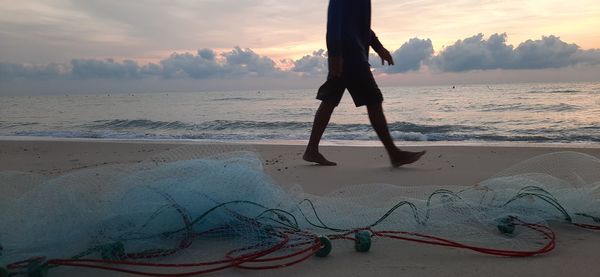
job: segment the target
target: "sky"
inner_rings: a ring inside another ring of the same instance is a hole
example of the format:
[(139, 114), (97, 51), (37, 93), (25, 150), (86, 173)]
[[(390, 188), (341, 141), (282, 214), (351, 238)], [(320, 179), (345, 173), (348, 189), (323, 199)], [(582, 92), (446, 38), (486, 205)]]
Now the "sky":
[[(152, 91), (311, 88), (322, 82), (326, 74), (325, 24), (328, 0), (140, 0), (136, 1), (96, 0), (0, 0), (0, 94), (24, 94), (52, 92)], [(555, 1), (473, 0), (442, 1), (434, 0), (372, 0), (372, 28), (396, 60), (396, 66), (383, 68), (375, 55), (371, 58), (377, 80), (383, 85), (429, 85), (463, 83), (533, 82), (554, 81), (600, 81), (600, 14), (600, 0)]]

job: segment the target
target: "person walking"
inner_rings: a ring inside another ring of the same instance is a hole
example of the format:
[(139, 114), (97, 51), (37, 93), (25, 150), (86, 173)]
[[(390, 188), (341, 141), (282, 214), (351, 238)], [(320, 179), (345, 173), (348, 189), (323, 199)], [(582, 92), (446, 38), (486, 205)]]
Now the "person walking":
[(371, 0), (329, 0), (326, 41), (328, 52), (328, 61), (329, 73), (326, 82), (318, 89), (317, 98), (321, 101), (314, 118), (310, 139), (303, 156), (303, 160), (321, 165), (336, 165), (336, 163), (328, 160), (318, 151), (319, 143), (335, 108), (339, 103), (346, 89), (348, 90), (356, 106), (366, 106), (371, 124), (386, 149), (392, 166), (397, 167), (416, 162), (427, 152), (423, 151), (417, 152), (405, 151), (398, 149), (391, 138), (382, 106), (383, 96), (372, 75), (369, 60), (369, 46), (381, 57), (382, 66), (386, 61), (391, 66), (394, 62), (390, 52), (381, 44), (374, 31), (371, 30)]

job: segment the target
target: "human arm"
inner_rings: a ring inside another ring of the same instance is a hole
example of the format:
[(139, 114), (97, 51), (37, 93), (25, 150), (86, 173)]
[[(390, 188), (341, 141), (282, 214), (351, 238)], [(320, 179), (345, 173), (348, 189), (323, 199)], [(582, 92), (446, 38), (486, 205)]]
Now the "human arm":
[(377, 37), (374, 31), (371, 30), (371, 36), (370, 45), (374, 50), (380, 57), (383, 66), (386, 60), (387, 61), (389, 66), (390, 65), (394, 65), (394, 62), (392, 57), (390, 53), (382, 44)]

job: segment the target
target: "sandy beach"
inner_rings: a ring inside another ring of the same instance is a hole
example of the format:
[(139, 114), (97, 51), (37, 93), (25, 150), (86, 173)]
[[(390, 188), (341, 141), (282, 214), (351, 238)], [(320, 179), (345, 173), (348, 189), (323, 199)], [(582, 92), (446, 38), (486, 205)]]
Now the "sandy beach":
[[(541, 154), (559, 151), (576, 151), (600, 157), (600, 147), (596, 145), (583, 146), (522, 144), (518, 145), (449, 146), (435, 145), (402, 147), (408, 150), (428, 150), (427, 155), (416, 164), (392, 170), (382, 147), (350, 146), (323, 146), (322, 151), (329, 159), (339, 162), (337, 167), (324, 167), (311, 165), (301, 160), (303, 145), (281, 145), (259, 144), (247, 147), (255, 149), (263, 159), (266, 170), (278, 184), (284, 187), (299, 185), (308, 193), (320, 195), (350, 185), (359, 184), (382, 183), (405, 186), (458, 185), (473, 185), (516, 163)], [(358, 253), (353, 250), (351, 242), (335, 242), (332, 254), (326, 258), (313, 258), (301, 264), (283, 269), (267, 271), (226, 270), (214, 275), (257, 276), (366, 276), (533, 276), (600, 276), (600, 269), (594, 266), (598, 259), (597, 248), (600, 243), (600, 234), (563, 225), (556, 225), (552, 228), (557, 232), (557, 245), (555, 250), (542, 256), (527, 258), (500, 258), (454, 249), (450, 249), (407, 242), (375, 239), (370, 253)], [(0, 170), (15, 170), (40, 174), (50, 177), (85, 168), (123, 163), (139, 162), (159, 153), (196, 142), (103, 141), (65, 140), (0, 140)], [(94, 270), (71, 268), (61, 268), (51, 270), (50, 276), (113, 276), (114, 273)], [(5, 188), (0, 188), (3, 198), (19, 194), (19, 188)]]

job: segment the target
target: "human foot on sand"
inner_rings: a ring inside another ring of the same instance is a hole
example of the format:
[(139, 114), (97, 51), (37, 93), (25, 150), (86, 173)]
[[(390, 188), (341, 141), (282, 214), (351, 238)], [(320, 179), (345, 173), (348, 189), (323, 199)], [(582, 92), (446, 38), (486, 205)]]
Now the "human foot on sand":
[(316, 163), (320, 165), (327, 166), (333, 166), (337, 165), (337, 163), (327, 160), (323, 155), (318, 152), (307, 152), (309, 151), (305, 152), (303, 156), (303, 160)]
[(393, 154), (390, 155), (390, 159), (393, 167), (400, 167), (400, 166), (413, 163), (419, 160), (426, 152), (426, 151), (415, 152), (405, 151), (401, 151), (399, 150)]

